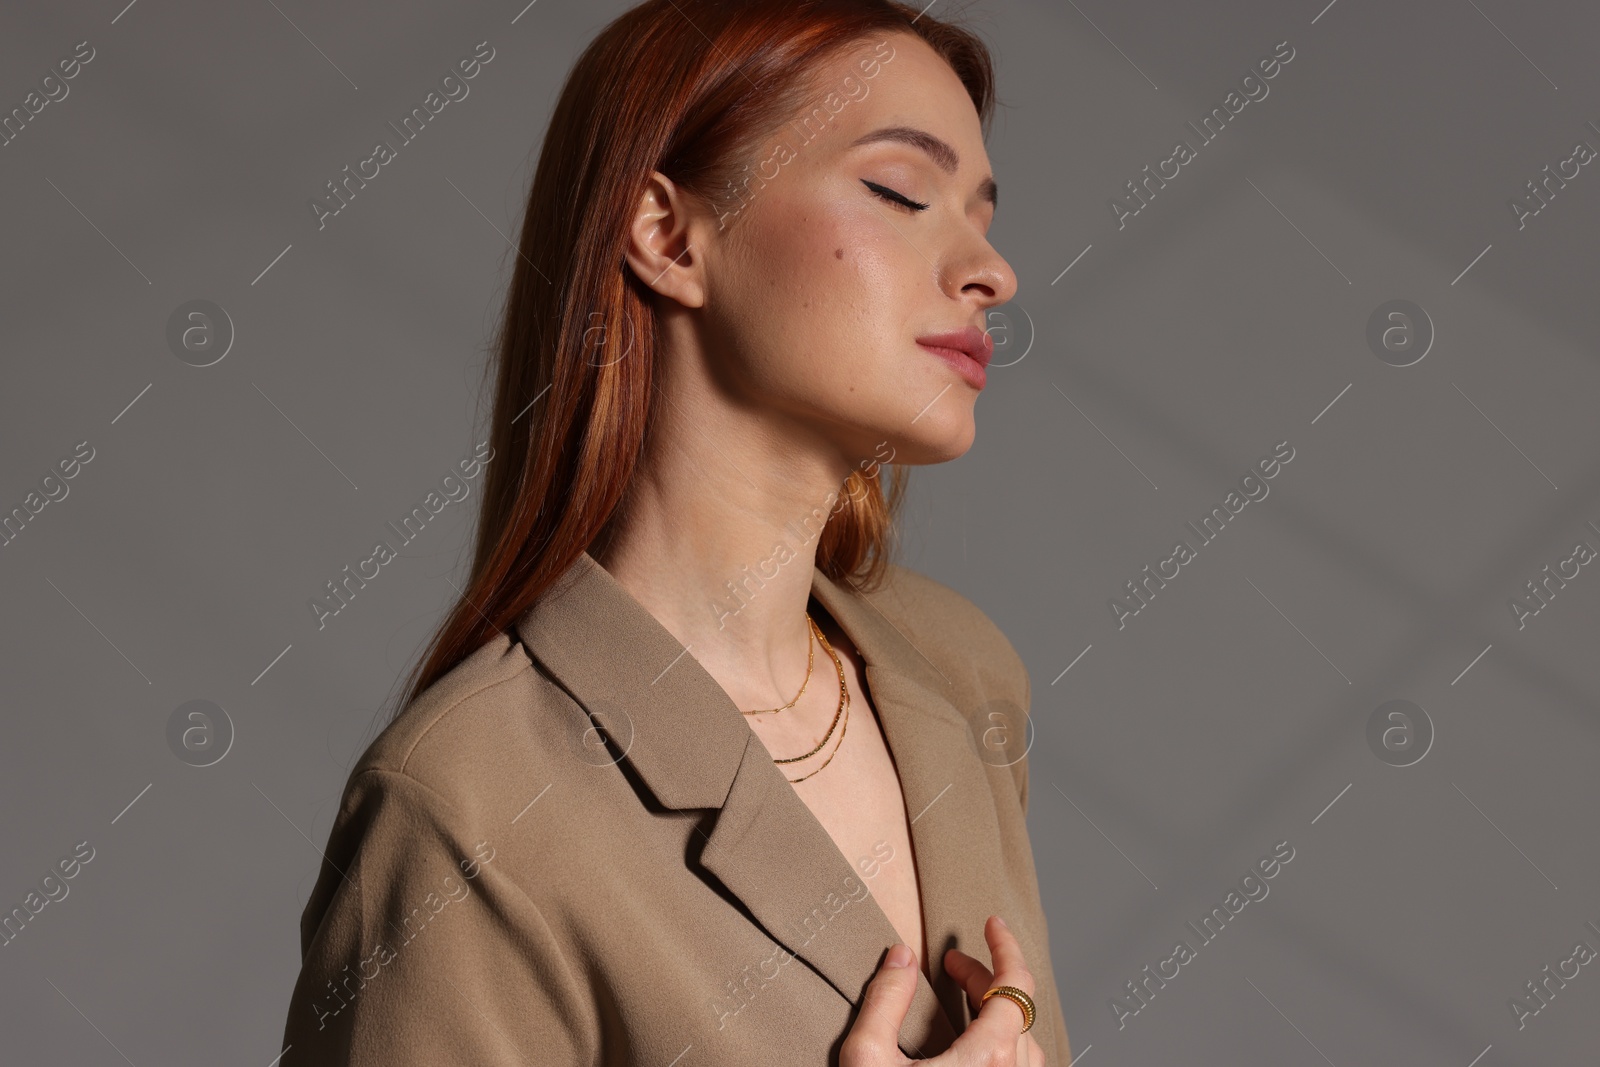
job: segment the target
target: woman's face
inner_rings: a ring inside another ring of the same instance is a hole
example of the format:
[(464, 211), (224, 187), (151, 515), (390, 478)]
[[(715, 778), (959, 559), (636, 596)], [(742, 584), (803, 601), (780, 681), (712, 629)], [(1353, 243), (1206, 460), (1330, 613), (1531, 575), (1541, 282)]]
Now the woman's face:
[(712, 220), (699, 219), (689, 240), (702, 243), (702, 337), (713, 378), (738, 407), (759, 409), (765, 425), (785, 426), (838, 450), (847, 464), (872, 455), (910, 464), (942, 462), (967, 452), (975, 435), (974, 406), (985, 372), (966, 355), (926, 348), (919, 340), (971, 330), (981, 343), (988, 309), (1011, 300), (1017, 287), (1013, 271), (985, 238), (995, 210), (991, 174), (976, 110), (956, 74), (930, 47), (912, 34), (894, 33), (860, 44), (820, 71), (807, 112), (768, 137), (749, 170)]

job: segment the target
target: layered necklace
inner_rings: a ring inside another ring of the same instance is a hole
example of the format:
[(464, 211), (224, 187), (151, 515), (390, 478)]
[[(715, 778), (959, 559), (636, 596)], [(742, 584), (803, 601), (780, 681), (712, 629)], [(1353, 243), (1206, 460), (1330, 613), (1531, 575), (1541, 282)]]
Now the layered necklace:
[[(834, 663), (839, 679), (839, 704), (829, 729), (820, 742), (807, 753), (791, 758), (773, 758), (776, 764), (790, 764), (799, 762), (817, 754), (827, 743), (835, 729), (839, 729), (839, 739), (825, 761), (816, 770), (795, 779), (787, 779), (793, 784), (804, 781), (822, 770), (830, 763), (842, 745), (848, 723), (849, 694), (842, 661), (807, 611), (806, 616), (809, 634), (815, 636)], [(808, 661), (807, 674), (795, 698), (781, 707), (741, 712), (748, 716), (777, 713), (794, 707), (804, 692), (811, 676), (814, 662), (814, 646), (808, 639)]]

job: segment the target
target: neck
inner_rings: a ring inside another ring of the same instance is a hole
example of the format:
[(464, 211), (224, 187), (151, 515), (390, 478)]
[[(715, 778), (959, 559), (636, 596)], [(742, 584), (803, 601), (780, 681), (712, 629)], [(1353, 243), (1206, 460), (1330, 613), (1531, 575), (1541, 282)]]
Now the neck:
[(789, 700), (805, 675), (811, 638), (805, 619), (821, 531), (842, 491), (849, 464), (795, 446), (794, 440), (774, 433), (770, 417), (744, 426), (736, 415), (683, 426), (683, 405), (668, 403), (607, 544), (590, 549), (592, 555), (685, 647), (741, 708), (775, 707)]

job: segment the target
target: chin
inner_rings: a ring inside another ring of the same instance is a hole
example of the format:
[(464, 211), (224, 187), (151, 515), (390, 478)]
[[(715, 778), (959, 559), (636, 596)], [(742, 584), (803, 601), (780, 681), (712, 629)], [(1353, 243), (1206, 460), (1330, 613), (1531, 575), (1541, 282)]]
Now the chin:
[(941, 413), (936, 405), (916, 419), (912, 426), (884, 427), (883, 438), (893, 446), (895, 453), (892, 462), (908, 465), (930, 465), (952, 461), (966, 454), (973, 445), (976, 435), (975, 419), (972, 407), (950, 405)]

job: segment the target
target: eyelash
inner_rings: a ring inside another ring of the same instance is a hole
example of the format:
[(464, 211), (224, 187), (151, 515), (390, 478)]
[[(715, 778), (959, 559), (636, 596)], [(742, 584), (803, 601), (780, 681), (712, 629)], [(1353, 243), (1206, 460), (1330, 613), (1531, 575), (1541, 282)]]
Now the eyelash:
[(885, 186), (863, 179), (863, 183), (876, 194), (886, 200), (917, 211), (928, 209), (928, 204), (916, 202)]

